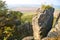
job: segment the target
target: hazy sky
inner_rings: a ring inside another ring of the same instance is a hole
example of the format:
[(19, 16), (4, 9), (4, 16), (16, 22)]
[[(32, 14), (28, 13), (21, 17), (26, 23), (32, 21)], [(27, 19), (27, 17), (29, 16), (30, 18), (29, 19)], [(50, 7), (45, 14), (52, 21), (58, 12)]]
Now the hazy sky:
[(5, 2), (9, 5), (14, 4), (29, 4), (27, 5), (32, 4), (32, 5), (35, 4), (47, 4), (56, 5), (60, 5), (60, 0), (5, 0), (3, 1), (7, 1)]

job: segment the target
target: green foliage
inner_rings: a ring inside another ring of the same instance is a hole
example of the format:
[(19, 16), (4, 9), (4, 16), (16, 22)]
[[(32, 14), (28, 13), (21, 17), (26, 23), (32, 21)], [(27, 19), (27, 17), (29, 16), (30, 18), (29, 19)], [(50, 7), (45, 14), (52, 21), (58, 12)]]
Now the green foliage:
[(44, 10), (47, 10), (48, 9), (53, 7), (49, 5), (43, 5), (40, 7)]
[(21, 16), (24, 14), (18, 11), (10, 11), (10, 13), (13, 19), (14, 15), (15, 17), (16, 18), (20, 20), (21, 20)]
[(31, 23), (32, 21), (33, 15), (25, 15), (27, 16), (22, 16), (21, 19), (22, 23), (29, 22)]
[[(21, 21), (20, 21), (21, 19), (20, 18), (21, 18), (22, 14), (21, 12), (11, 11), (9, 12), (10, 13), (5, 15), (5, 18), (4, 18), (5, 20), (2, 21), (2, 23), (4, 23), (5, 25), (4, 25), (4, 29), (3, 32), (5, 35), (4, 35), (4, 40), (7, 40), (10, 36), (12, 37), (11, 35), (14, 35), (14, 33), (19, 33), (17, 32), (18, 29), (17, 28), (18, 25), (21, 25)], [(5, 21), (5, 22), (3, 22), (3, 21)], [(19, 19), (20, 19), (20, 20)], [(2, 25), (3, 25), (3, 24)], [(17, 35), (16, 35), (17, 36)]]
[(5, 14), (7, 11), (7, 4), (6, 6), (5, 1), (0, 0), (0, 15)]
[[(25, 36), (27, 33), (25, 33), (26, 31), (21, 30), (21, 31), (18, 31), (18, 29), (20, 29), (20, 28), (18, 28), (18, 26), (20, 27), (21, 23), (23, 23), (22, 27), (27, 20), (30, 23), (32, 22), (32, 17), (33, 17), (33, 15), (26, 15), (26, 16), (22, 16), (24, 14), (18, 11), (8, 11), (7, 6), (4, 1), (0, 0), (0, 40), (10, 40), (11, 39), (14, 40), (14, 38), (19, 39), (21, 35), (22, 36), (20, 33), (21, 32), (23, 33), (24, 32)], [(26, 30), (27, 30), (27, 29)], [(22, 31), (23, 31), (23, 32)], [(29, 32), (28, 33), (29, 33)], [(11, 38), (12, 37), (12, 38)]]
[(6, 9), (6, 6), (5, 1), (0, 0), (0, 10), (2, 10)]
[[(0, 18), (0, 34), (1, 32), (0, 37), (2, 37), (1, 40), (4, 39), (2, 40), (7, 40), (10, 36), (13, 37), (11, 36), (15, 33), (13, 32), (18, 33), (17, 30), (18, 30), (17, 27), (19, 25), (21, 25), (21, 16), (24, 14), (18, 11), (8, 11), (9, 13), (7, 15), (7, 12), (4, 16), (4, 13), (3, 15), (4, 11), (0, 11), (3, 12), (3, 13), (1, 13)], [(3, 31), (3, 29), (4, 29), (4, 30)], [(4, 34), (4, 35), (3, 36), (3, 34)], [(17, 35), (16, 34), (16, 36), (17, 36)]]

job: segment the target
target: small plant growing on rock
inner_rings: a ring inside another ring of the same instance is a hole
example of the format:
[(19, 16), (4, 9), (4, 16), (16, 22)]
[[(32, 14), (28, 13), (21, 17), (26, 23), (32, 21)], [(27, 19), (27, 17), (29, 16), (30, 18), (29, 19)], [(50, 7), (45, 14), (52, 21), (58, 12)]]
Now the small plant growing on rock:
[(52, 6), (50, 5), (43, 5), (42, 4), (41, 9), (46, 10), (50, 8), (52, 8)]

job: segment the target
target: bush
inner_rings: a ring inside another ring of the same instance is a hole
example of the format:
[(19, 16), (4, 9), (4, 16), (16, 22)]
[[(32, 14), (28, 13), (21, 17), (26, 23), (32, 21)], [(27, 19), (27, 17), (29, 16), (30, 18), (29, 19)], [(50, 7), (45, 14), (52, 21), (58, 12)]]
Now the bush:
[(31, 23), (32, 21), (33, 15), (25, 15), (27, 16), (22, 16), (21, 19), (22, 23), (29, 22)]
[(43, 5), (40, 7), (44, 10), (47, 10), (48, 9), (53, 7), (49, 5)]

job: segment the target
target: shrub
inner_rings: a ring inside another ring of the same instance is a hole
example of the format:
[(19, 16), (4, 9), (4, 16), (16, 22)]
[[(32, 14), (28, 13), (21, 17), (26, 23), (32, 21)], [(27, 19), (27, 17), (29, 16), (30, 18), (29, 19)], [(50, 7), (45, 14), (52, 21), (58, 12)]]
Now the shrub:
[(21, 19), (22, 23), (29, 22), (31, 23), (32, 21), (33, 15), (25, 15), (27, 16), (22, 16)]
[(43, 5), (40, 7), (44, 10), (46, 10), (52, 7), (53, 6), (47, 5)]

